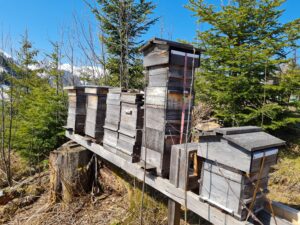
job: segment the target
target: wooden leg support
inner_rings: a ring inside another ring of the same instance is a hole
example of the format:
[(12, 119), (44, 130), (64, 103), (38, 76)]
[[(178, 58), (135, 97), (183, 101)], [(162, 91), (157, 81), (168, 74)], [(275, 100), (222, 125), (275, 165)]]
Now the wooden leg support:
[(168, 201), (168, 225), (180, 225), (180, 213), (181, 205), (178, 203), (170, 199)]

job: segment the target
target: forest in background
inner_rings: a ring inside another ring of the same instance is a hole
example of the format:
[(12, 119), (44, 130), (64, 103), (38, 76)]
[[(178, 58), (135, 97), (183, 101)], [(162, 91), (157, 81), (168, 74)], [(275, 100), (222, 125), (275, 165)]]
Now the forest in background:
[[(98, 0), (96, 4), (87, 4), (93, 14), (97, 23), (97, 27), (86, 26), (75, 16), (72, 30), (65, 31), (61, 39), (49, 43), (53, 50), (49, 53), (39, 52), (32, 43), (27, 32), (22, 35), (19, 49), (11, 49), (2, 37), (2, 49), (9, 49), (11, 58), (0, 52), (1, 78), (1, 142), (0, 173), (3, 184), (13, 185), (16, 171), (12, 171), (12, 155), (16, 153), (21, 155), (30, 166), (32, 173), (47, 164), (48, 153), (65, 142), (63, 127), (66, 123), (67, 97), (63, 89), (66, 75), (62, 68), (62, 59), (66, 60), (70, 66), (70, 75), (68, 84), (89, 84), (119, 86), (126, 88), (142, 89), (144, 84), (142, 58), (138, 50), (145, 41), (141, 38), (159, 18), (152, 18), (155, 6), (151, 1), (117, 0)], [(288, 141), (288, 148), (282, 152), (282, 162), (277, 166), (285, 169), (275, 174), (274, 183), (286, 182), (295, 184), (295, 191), (299, 186), (299, 174), (288, 181), (282, 181), (300, 166), (299, 158), (300, 103), (300, 71), (297, 55), (300, 33), (300, 19), (284, 24), (278, 22), (284, 11), (279, 8), (285, 2), (282, 0), (236, 0), (227, 5), (216, 7), (208, 4), (203, 0), (190, 0), (186, 7), (194, 13), (195, 18), (200, 23), (210, 24), (208, 30), (199, 30), (193, 44), (204, 50), (201, 59), (201, 69), (196, 73), (195, 91), (197, 104), (203, 104), (211, 109), (204, 119), (215, 118), (221, 125), (228, 126), (257, 125)], [(75, 51), (81, 51), (81, 59), (86, 68), (75, 75), (77, 61)], [(46, 56), (43, 62), (37, 60), (38, 53)], [(97, 29), (98, 37), (93, 37), (91, 29)]]

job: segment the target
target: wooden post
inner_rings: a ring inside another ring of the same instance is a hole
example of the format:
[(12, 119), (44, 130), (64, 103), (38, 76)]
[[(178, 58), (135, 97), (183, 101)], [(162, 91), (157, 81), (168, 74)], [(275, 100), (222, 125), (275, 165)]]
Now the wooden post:
[(176, 202), (171, 199), (169, 199), (168, 202), (168, 225), (180, 225), (180, 209), (181, 205), (180, 204)]
[(94, 171), (93, 162), (92, 157), (93, 153), (85, 148), (73, 142), (68, 142), (58, 149), (50, 153), (49, 161), (50, 171), (50, 202), (57, 202), (61, 200), (68, 203), (72, 201), (73, 197), (81, 195), (90, 191), (92, 187)]

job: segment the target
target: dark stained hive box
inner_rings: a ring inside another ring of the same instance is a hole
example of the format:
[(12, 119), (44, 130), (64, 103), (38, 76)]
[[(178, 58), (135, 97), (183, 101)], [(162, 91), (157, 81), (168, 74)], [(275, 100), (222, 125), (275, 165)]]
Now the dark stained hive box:
[(80, 134), (84, 134), (84, 130), (86, 117), (86, 102), (85, 87), (83, 86), (72, 86), (68, 87), (63, 88), (68, 91), (68, 104), (69, 102), (68, 111), (68, 115), (66, 128), (71, 130), (76, 133)]
[[(277, 159), (278, 147), (284, 145), (285, 142), (264, 132), (259, 127), (248, 126), (244, 127), (222, 128), (216, 129), (213, 133), (200, 137), (200, 142), (198, 145), (198, 156), (203, 158), (203, 164), (201, 172), (200, 193), (201, 199), (208, 202), (229, 212), (241, 220), (245, 220), (248, 213), (247, 209), (252, 205), (252, 210), (255, 214), (264, 208), (263, 199), (267, 191), (268, 179), (270, 168), (275, 164)], [(259, 187), (256, 193), (255, 189), (256, 185)]]
[(103, 128), (105, 120), (106, 114), (106, 100), (108, 91), (108, 87), (92, 86), (85, 88), (85, 92), (87, 96), (87, 108), (86, 115), (85, 130), (85, 134), (91, 137), (96, 139), (99, 143), (103, 140), (104, 128)]
[(129, 161), (134, 162), (139, 161), (140, 157), (142, 137), (143, 121), (143, 109), (142, 107), (144, 103), (143, 98), (143, 94), (131, 93), (121, 93), (121, 113), (120, 124), (118, 132), (117, 149), (117, 154)]
[[(200, 59), (200, 50), (195, 48), (191, 45), (155, 38), (151, 40), (141, 49), (144, 54), (144, 66), (146, 69), (146, 73), (148, 84), (145, 95), (145, 115), (146, 119), (145, 128), (146, 135), (142, 147), (141, 159), (144, 160), (145, 156), (145, 146), (147, 150), (147, 157), (146, 162), (155, 167), (159, 176), (167, 177), (169, 173), (171, 146), (180, 143), (180, 139), (181, 129), (186, 134), (187, 124), (191, 122), (188, 119), (189, 94), (192, 78), (195, 68), (199, 67)], [(184, 122), (184, 127), (182, 127), (183, 101), (184, 97), (186, 100), (186, 104)], [(193, 106), (193, 92), (191, 101)]]
[(119, 88), (111, 88), (108, 93), (107, 96), (106, 115), (104, 129), (104, 133), (103, 144), (104, 148), (113, 152), (116, 153), (116, 149), (118, 137), (118, 132), (120, 120), (121, 110), (121, 89)]

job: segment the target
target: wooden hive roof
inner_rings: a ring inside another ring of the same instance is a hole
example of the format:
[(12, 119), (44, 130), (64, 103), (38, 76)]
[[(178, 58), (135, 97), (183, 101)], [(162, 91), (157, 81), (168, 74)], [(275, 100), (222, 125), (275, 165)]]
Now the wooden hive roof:
[(173, 49), (184, 51), (188, 52), (193, 53), (195, 49), (195, 54), (199, 54), (204, 51), (203, 50), (199, 48), (195, 48), (194, 46), (190, 44), (177, 42), (163, 39), (155, 37), (151, 39), (148, 42), (140, 48), (140, 51), (144, 52), (145, 51), (152, 46), (156, 44), (165, 45), (166, 45), (172, 48)]
[(263, 130), (259, 127), (253, 126), (243, 126), (245, 127), (241, 127), (219, 128), (214, 131), (218, 135), (222, 135), (222, 138), (226, 140), (230, 143), (232, 143), (241, 147), (249, 151), (255, 151), (269, 148), (282, 146), (285, 145), (285, 141), (282, 140), (262, 131)]

